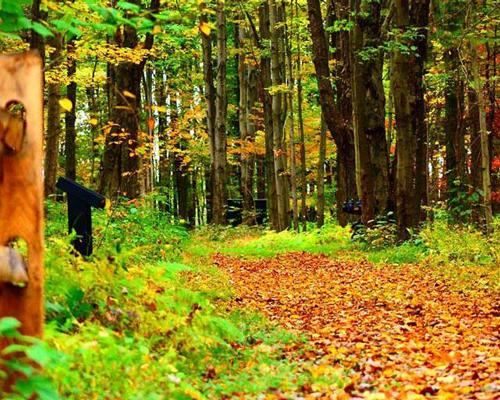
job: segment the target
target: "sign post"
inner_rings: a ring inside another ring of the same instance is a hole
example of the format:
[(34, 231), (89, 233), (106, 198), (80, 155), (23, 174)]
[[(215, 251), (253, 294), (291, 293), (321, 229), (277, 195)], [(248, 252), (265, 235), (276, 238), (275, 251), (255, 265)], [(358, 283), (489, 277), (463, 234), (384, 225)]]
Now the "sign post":
[(90, 190), (68, 178), (60, 177), (57, 182), (56, 187), (67, 193), (68, 201), (68, 229), (70, 234), (74, 230), (78, 236), (73, 242), (74, 249), (84, 256), (90, 256), (93, 251), (92, 230), (91, 207), (104, 209), (105, 205), (105, 197), (97, 193)]

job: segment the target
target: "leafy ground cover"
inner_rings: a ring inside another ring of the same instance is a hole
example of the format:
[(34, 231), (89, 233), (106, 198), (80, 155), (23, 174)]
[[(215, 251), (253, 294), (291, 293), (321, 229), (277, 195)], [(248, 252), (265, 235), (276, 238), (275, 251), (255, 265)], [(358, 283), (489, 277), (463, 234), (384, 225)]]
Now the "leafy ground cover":
[[(45, 365), (45, 378), (33, 371), (10, 399), (26, 399), (35, 391), (43, 399), (55, 399), (54, 390), (64, 399), (244, 399), (357, 398), (420, 398), (425, 395), (440, 398), (493, 398), (499, 390), (494, 368), (499, 359), (494, 336), (498, 327), (498, 243), (469, 228), (452, 229), (438, 220), (412, 241), (400, 247), (380, 240), (375, 231), (376, 241), (352, 242), (349, 229), (331, 225), (299, 234), (291, 232), (273, 233), (261, 228), (226, 228), (206, 227), (190, 232), (146, 203), (131, 202), (111, 210), (95, 212), (95, 254), (87, 259), (73, 256), (66, 232), (65, 206), (48, 202), (46, 273), (47, 344), (35, 343), (26, 350), (28, 358)], [(0, 335), (15, 335), (13, 321), (2, 321)]]
[(95, 255), (86, 260), (72, 255), (69, 240), (65, 235), (64, 206), (50, 203), (48, 207), (49, 223), (47, 230), (48, 246), (46, 258), (47, 342), (60, 353), (45, 369), (64, 399), (209, 399), (244, 397), (255, 397), (262, 393), (272, 393), (280, 388), (292, 392), (304, 384), (315, 382), (300, 362), (286, 359), (284, 355), (288, 346), (303, 341), (300, 336), (289, 332), (265, 319), (260, 313), (246, 309), (228, 309), (233, 292), (228, 280), (219, 270), (205, 262), (205, 258), (189, 253), (188, 249), (196, 247), (185, 229), (167, 220), (164, 214), (132, 202), (115, 210), (95, 213), (96, 222)]
[[(315, 376), (322, 377), (322, 383), (303, 387), (304, 394), (316, 398), (347, 398), (356, 397), (376, 399), (410, 398), (415, 399), (431, 395), (444, 399), (466, 398), (485, 399), (497, 398), (500, 388), (498, 384), (498, 367), (500, 353), (497, 340), (499, 331), (498, 306), (500, 298), (497, 293), (483, 287), (480, 280), (464, 291), (460, 280), (452, 281), (433, 269), (413, 264), (397, 266), (377, 265), (366, 262), (333, 261), (324, 255), (295, 252), (257, 260), (244, 260), (219, 254), (214, 257), (215, 263), (229, 273), (238, 295), (233, 300), (233, 307), (238, 308), (245, 305), (261, 310), (272, 320), (295, 332), (306, 333), (313, 349), (297, 354), (297, 347), (290, 350), (291, 359), (314, 359), (314, 367), (309, 371)], [(339, 384), (339, 377), (347, 371), (347, 384)]]

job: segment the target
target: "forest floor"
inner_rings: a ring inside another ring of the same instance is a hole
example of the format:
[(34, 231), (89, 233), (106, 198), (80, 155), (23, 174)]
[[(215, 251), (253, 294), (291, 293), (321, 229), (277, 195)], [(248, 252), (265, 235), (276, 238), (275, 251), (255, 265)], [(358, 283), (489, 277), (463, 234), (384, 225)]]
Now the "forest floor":
[[(415, 399), (430, 395), (442, 399), (470, 398), (493, 399), (500, 391), (498, 366), (500, 359), (498, 344), (499, 321), (498, 316), (498, 296), (484, 287), (479, 279), (464, 287), (463, 280), (446, 277), (435, 270), (418, 264), (396, 265), (383, 265), (366, 262), (335, 261), (322, 254), (310, 254), (306, 252), (292, 252), (277, 255), (271, 258), (249, 259), (216, 254), (213, 259), (215, 264), (229, 275), (236, 292), (231, 305), (236, 308), (247, 306), (260, 310), (272, 321), (276, 321), (288, 330), (305, 334), (308, 340), (304, 344), (294, 345), (287, 349), (287, 357), (297, 360), (314, 361), (308, 370), (314, 377), (323, 376), (326, 384), (302, 385), (300, 394), (307, 398), (350, 398), (356, 397), (374, 399), (398, 398)], [(343, 386), (328, 385), (329, 378), (341, 375), (346, 372)], [(276, 398), (281, 398), (281, 393), (275, 393)]]
[[(330, 223), (319, 229), (309, 226), (308, 232), (273, 232), (261, 227), (203, 227), (190, 231), (148, 204), (129, 203), (94, 213), (95, 254), (87, 258), (75, 257), (67, 233), (65, 205), (49, 202), (47, 208), (46, 242), (46, 319), (45, 340), (50, 349), (42, 351), (46, 375), (54, 389), (48, 396), (45, 382), (37, 376), (22, 385), (28, 400), (34, 391), (41, 400), (55, 400), (55, 390), (66, 400), (200, 400), (255, 399), (259, 400), (366, 399), (496, 399), (500, 390), (498, 333), (499, 329), (500, 273), (498, 266), (500, 244), (497, 237), (485, 237), (472, 227), (451, 227), (444, 217), (424, 227), (414, 239), (402, 245), (394, 244), (387, 229), (370, 233), (364, 242), (352, 242), (349, 230)], [(40, 361), (40, 348), (31, 351)]]

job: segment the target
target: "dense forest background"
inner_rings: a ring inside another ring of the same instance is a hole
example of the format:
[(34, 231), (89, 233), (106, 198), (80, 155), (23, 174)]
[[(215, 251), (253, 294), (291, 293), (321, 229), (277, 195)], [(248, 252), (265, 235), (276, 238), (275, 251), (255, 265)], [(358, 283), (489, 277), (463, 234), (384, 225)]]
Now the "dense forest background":
[(495, 1), (450, 0), (368, 1), (363, 0), (175, 1), (34, 0), (2, 2), (0, 52), (37, 49), (45, 61), (46, 126), (44, 175), (46, 196), (56, 195), (55, 180), (60, 174), (80, 181), (113, 199), (149, 197), (157, 207), (189, 225), (226, 224), (231, 204), (241, 204), (244, 224), (256, 223), (255, 199), (267, 199), (269, 225), (276, 230), (306, 228), (305, 220), (314, 219), (320, 227), (330, 215), (344, 226), (354, 218), (342, 209), (348, 199), (362, 200), (362, 221), (368, 225), (390, 213), (396, 217), (398, 238), (404, 240), (424, 220), (432, 217), (433, 207), (446, 207), (455, 223), (474, 223), (487, 230), (500, 206), (500, 122), (497, 93), (498, 34), (499, 8)]
[[(357, 399), (378, 400), (499, 399), (500, 209), (500, 118), (498, 98), (498, 35), (500, 8), (497, 0), (0, 0), (0, 54), (37, 50), (44, 61), (44, 292), (25, 302), (31, 289), (42, 286), (29, 259), (33, 245), (20, 236), (0, 245), (0, 294), (12, 296), (18, 306), (0, 298), (0, 398), (8, 400), (170, 399)], [(78, 233), (68, 231), (68, 216), (75, 217), (56, 185), (63, 175), (107, 196), (92, 203), (105, 209), (93, 209), (93, 252), (78, 254)], [(32, 319), (44, 327), (43, 341), (24, 329)], [(1, 226), (19, 226), (14, 217), (3, 212)], [(0, 135), (4, 134), (9, 115), (0, 107)], [(13, 280), (13, 254), (24, 280)], [(22, 106), (13, 103), (9, 112), (22, 117)], [(27, 309), (35, 318), (18, 318), (16, 313)], [(16, 212), (25, 208), (11, 199)]]

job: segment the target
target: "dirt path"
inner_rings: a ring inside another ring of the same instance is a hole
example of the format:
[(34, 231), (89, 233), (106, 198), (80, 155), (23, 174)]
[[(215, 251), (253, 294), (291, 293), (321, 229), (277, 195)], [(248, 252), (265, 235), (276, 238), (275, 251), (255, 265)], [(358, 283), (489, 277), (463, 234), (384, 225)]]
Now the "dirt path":
[(290, 329), (305, 333), (313, 350), (291, 349), (291, 357), (315, 358), (313, 374), (328, 374), (334, 369), (345, 369), (348, 374), (347, 386), (342, 389), (331, 388), (331, 392), (315, 393), (315, 387), (303, 387), (304, 394), (321, 398), (329, 398), (416, 399), (432, 396), (442, 399), (494, 399), (500, 396), (499, 294), (475, 286), (466, 290), (418, 266), (392, 267), (379, 267), (366, 263), (347, 263), (330, 261), (326, 256), (301, 253), (290, 253), (270, 259), (247, 261), (218, 254), (214, 258), (215, 263), (230, 274), (238, 296), (235, 300), (235, 306), (244, 305), (260, 309), (271, 319)]

